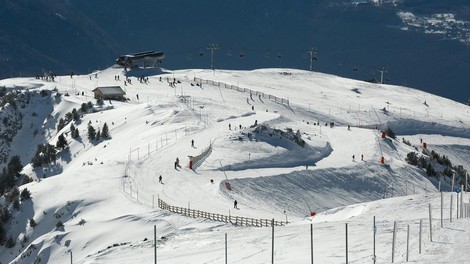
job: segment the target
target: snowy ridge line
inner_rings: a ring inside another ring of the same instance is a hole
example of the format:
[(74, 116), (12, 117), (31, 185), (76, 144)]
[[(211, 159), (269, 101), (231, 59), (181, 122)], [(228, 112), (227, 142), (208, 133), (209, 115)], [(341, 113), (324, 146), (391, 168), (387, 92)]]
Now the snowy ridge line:
[(277, 103), (283, 104), (289, 106), (290, 103), (288, 99), (277, 97), (273, 95), (253, 90), (246, 88), (242, 88), (238, 86), (234, 85), (227, 84), (222, 82), (218, 82), (211, 80), (207, 80), (195, 77), (193, 81), (200, 83), (204, 83), (219, 87), (225, 88), (238, 91), (239, 92), (247, 93), (248, 92), (250, 93), (250, 97), (253, 95), (257, 96), (260, 98), (268, 99)]
[(158, 197), (158, 207), (164, 210), (167, 210), (171, 212), (181, 214), (185, 216), (196, 218), (203, 218), (211, 220), (220, 222), (231, 223), (234, 225), (246, 226), (265, 227), (280, 226), (284, 226), (288, 224), (288, 222), (271, 220), (267, 219), (258, 219), (243, 217), (228, 215), (219, 214), (213, 213), (187, 208), (173, 206), (169, 205)]

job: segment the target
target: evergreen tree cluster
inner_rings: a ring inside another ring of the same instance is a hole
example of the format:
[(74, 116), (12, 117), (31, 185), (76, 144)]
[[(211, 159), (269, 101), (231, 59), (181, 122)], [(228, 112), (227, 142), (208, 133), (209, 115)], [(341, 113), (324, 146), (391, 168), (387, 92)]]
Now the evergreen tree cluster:
[(3, 97), (5, 94), (6, 96), (7, 90), (5, 86), (4, 87), (0, 87), (0, 97)]
[[(6, 228), (6, 225), (10, 220), (12, 217), (11, 213), (8, 210), (8, 209), (2, 206), (0, 206), (0, 245), (5, 245), (7, 241), (12, 240), (10, 235), (10, 237), (7, 236)], [(14, 242), (13, 245), (14, 247)]]
[(79, 132), (78, 128), (75, 127), (73, 123), (72, 123), (70, 127), (71, 136), (74, 140), (75, 139), (79, 137)]
[(63, 134), (60, 134), (58, 138), (58, 140), (56, 144), (56, 147), (60, 149), (64, 149), (68, 144), (68, 143), (65, 138)]
[(13, 219), (13, 215), (8, 208), (19, 210), (20, 208), (20, 198), (22, 202), (23, 201), (29, 199), (30, 199), (31, 195), (30, 191), (26, 188), (20, 192), (16, 186), (5, 193), (5, 199), (6, 205), (5, 207), (0, 205), (0, 245), (3, 245), (8, 248), (11, 248), (15, 246), (15, 241), (11, 235), (8, 235), (6, 227), (9, 222)]
[(0, 174), (0, 195), (2, 195), (7, 191), (14, 187), (18, 178), (23, 167), (21, 163), (20, 158), (19, 156), (15, 155), (10, 160), (7, 165)]
[[(423, 152), (424, 155), (418, 157), (418, 154), (415, 152), (411, 152), (407, 154), (405, 160), (408, 164), (416, 166), (423, 168), (428, 176), (435, 176), (442, 175), (448, 177), (453, 177), (454, 172), (458, 178), (459, 176), (461, 184), (464, 184), (464, 178), (468, 172), (460, 165), (454, 166), (450, 160), (447, 156), (443, 155), (442, 156), (433, 150), (430, 152)], [(436, 167), (441, 168), (437, 170)]]
[(104, 123), (104, 124), (101, 130), (97, 130), (92, 126), (91, 121), (90, 121), (88, 125), (88, 131), (87, 133), (88, 139), (92, 141), (93, 140), (107, 139), (110, 137), (109, 133), (109, 129), (107, 123)]
[(56, 161), (57, 157), (57, 153), (55, 147), (47, 143), (45, 144), (39, 144), (36, 152), (34, 156), (31, 161), (33, 167), (39, 167)]
[(82, 114), (87, 113), (91, 110), (90, 109), (94, 110), (93, 103), (89, 101), (88, 103), (83, 103), (78, 111), (76, 108), (73, 108), (71, 112), (67, 112), (65, 115), (65, 118), (61, 118), (57, 126), (57, 130), (59, 131), (62, 129), (72, 121), (77, 122), (79, 121), (81, 117), (79, 112), (80, 110)]

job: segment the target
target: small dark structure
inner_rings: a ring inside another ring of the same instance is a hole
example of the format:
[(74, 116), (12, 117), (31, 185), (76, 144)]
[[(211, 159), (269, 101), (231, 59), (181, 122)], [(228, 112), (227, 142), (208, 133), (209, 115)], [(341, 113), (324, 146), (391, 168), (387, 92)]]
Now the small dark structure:
[(91, 91), (94, 93), (94, 98), (97, 99), (102, 98), (100, 99), (107, 100), (114, 100), (125, 101), (125, 96), (124, 98), (125, 93), (121, 87), (119, 86), (108, 86), (104, 87), (98, 87)]
[(157, 67), (157, 63), (161, 63), (163, 59), (165, 56), (163, 52), (161, 51), (147, 51), (143, 52), (126, 55), (123, 55), (117, 58), (116, 61), (117, 64), (127, 68), (132, 68), (141, 65), (142, 65), (144, 69), (148, 65), (154, 64), (153, 65), (154, 69), (155, 68)]

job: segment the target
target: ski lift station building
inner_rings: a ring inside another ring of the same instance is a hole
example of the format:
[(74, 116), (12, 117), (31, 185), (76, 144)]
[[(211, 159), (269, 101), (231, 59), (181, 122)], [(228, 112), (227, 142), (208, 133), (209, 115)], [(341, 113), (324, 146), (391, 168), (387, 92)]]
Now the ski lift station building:
[(162, 62), (165, 56), (163, 52), (161, 51), (146, 51), (144, 52), (136, 53), (132, 54), (119, 56), (116, 60), (117, 64), (127, 68), (132, 68), (140, 66), (144, 68), (148, 66), (153, 66), (155, 69), (157, 66), (157, 64)]

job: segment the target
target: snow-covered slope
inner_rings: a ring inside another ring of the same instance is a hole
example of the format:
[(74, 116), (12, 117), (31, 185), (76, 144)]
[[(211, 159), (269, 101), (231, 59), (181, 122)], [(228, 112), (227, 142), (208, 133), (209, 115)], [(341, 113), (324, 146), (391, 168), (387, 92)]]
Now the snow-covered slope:
[[(132, 82), (124, 84), (124, 70), (119, 68), (110, 68), (92, 75), (56, 77), (55, 82), (24, 78), (1, 80), (0, 86), (23, 91), (56, 90), (67, 95), (35, 109), (38, 115), (24, 115), (24, 129), (15, 139), (13, 153), (20, 155), (24, 164), (30, 161), (38, 143), (45, 140), (55, 145), (60, 134), (65, 133), (69, 148), (60, 152), (56, 163), (41, 169), (26, 166), (22, 172), (36, 180), (21, 187), (30, 189), (32, 199), (23, 201), (19, 210), (14, 210), (15, 220), (10, 223), (8, 232), (18, 240), (14, 248), (0, 250), (1, 263), (67, 263), (72, 256), (74, 263), (145, 263), (153, 260), (153, 225), (157, 227), (159, 260), (170, 263), (218, 263), (224, 260), (224, 234), (229, 235), (229, 263), (264, 263), (271, 259), (271, 229), (264, 227), (241, 227), (201, 218), (190, 218), (159, 209), (157, 205), (158, 198), (171, 205), (219, 214), (290, 222), (288, 226), (276, 228), (275, 263), (297, 263), (309, 261), (310, 239), (310, 222), (315, 224), (315, 260), (321, 263), (338, 263), (344, 260), (344, 224), (350, 224), (350, 263), (367, 263), (372, 257), (372, 217), (377, 216), (377, 262), (390, 262), (393, 221), (397, 221), (399, 232), (395, 258), (404, 261), (406, 249), (403, 238), (406, 225), (412, 226), (410, 259), (416, 263), (433, 263), (437, 257), (444, 263), (465, 263), (470, 257), (463, 249), (469, 242), (470, 222), (464, 218), (449, 220), (449, 200), (452, 193), (445, 193), (445, 226), (438, 224), (440, 200), (439, 189), (450, 191), (449, 179), (427, 178), (423, 169), (405, 163), (407, 153), (422, 150), (421, 139), (430, 148), (450, 157), (454, 164), (470, 168), (470, 110), (468, 106), (410, 88), (367, 83), (319, 73), (288, 69), (264, 69), (252, 71), (186, 70), (156, 72), (142, 71), (127, 72)], [(57, 133), (56, 128), (59, 119), (88, 101), (95, 102), (92, 91), (95, 86), (122, 85), (128, 99), (124, 102), (106, 101), (93, 113), (84, 113), (75, 125), (81, 136), (73, 140), (69, 134), (70, 124)], [(424, 230), (428, 230), (428, 202), (433, 206), (433, 243), (425, 233), (422, 254), (417, 255), (419, 221), (424, 220)], [(110, 139), (90, 142), (86, 137), (88, 124), (100, 130), (105, 123), (109, 126)], [(382, 138), (382, 133), (388, 126), (395, 131), (398, 139)], [(201, 161), (189, 170), (190, 156), (197, 157), (202, 154)], [(43, 131), (40, 137), (31, 136), (35, 128)], [(148, 75), (148, 82), (138, 82), (142, 74)], [(33, 228), (28, 224), (31, 217), (39, 224)], [(41, 123), (36, 120), (50, 115), (46, 122)], [(411, 146), (402, 143), (402, 138), (411, 141)], [(181, 168), (173, 166), (177, 157)], [(238, 201), (238, 209), (233, 208), (234, 199)], [(307, 215), (314, 211), (318, 214), (312, 218)], [(59, 219), (65, 226), (56, 228)], [(463, 201), (470, 199), (465, 192)]]

